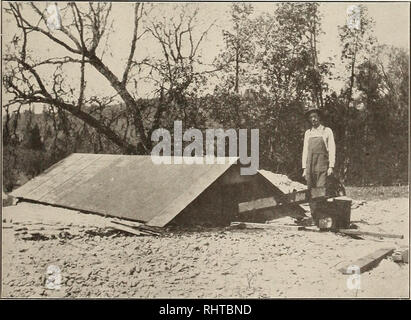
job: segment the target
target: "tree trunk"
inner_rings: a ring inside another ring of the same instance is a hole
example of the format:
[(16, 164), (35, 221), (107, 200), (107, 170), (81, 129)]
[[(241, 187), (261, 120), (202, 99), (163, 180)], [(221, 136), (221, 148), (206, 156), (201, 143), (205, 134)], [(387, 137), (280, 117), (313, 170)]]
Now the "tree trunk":
[(344, 151), (343, 168), (343, 172), (342, 181), (345, 182), (349, 174), (351, 158), (351, 153), (352, 149), (350, 145), (351, 141), (350, 136), (350, 129), (348, 125), (350, 122), (350, 104), (352, 100), (352, 94), (354, 85), (355, 73), (355, 67), (356, 57), (358, 45), (358, 34), (355, 39), (355, 44), (353, 56), (352, 58), (351, 69), (347, 100), (345, 111), (344, 119), (346, 122), (344, 130)]
[(236, 64), (235, 69), (236, 67), (235, 74), (235, 87), (234, 89), (237, 94), (239, 93), (239, 60), (239, 50), (240, 49), (236, 48), (236, 58), (235, 62)]
[[(124, 84), (103, 64), (101, 60), (97, 58), (94, 54), (89, 54), (90, 64), (94, 66), (110, 83), (120, 96), (124, 102), (128, 110), (130, 110), (134, 116), (134, 122), (138, 131), (140, 139), (141, 144), (146, 154), (150, 151), (151, 142), (148, 139), (145, 131), (141, 113), (136, 103), (133, 98), (127, 90)], [(128, 148), (127, 146), (127, 150), (130, 151)]]

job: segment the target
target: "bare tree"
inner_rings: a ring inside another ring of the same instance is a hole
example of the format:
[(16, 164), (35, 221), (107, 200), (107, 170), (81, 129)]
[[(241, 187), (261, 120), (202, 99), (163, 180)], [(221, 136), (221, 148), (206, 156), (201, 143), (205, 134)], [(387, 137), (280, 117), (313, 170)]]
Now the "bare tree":
[(222, 64), (226, 72), (230, 74), (232, 79), (229, 79), (229, 83), (233, 85), (235, 94), (239, 94), (240, 86), (240, 82), (245, 82), (244, 79), (240, 79), (243, 72), (244, 66), (242, 65), (252, 64), (255, 52), (255, 45), (253, 37), (254, 37), (256, 32), (254, 23), (251, 17), (254, 11), (252, 4), (246, 3), (233, 3), (231, 6), (230, 11), (232, 26), (232, 33), (228, 30), (223, 30), (223, 34), (225, 46), (224, 49), (216, 60), (216, 64)]
[[(175, 117), (182, 116), (185, 124), (188, 117), (188, 102), (187, 97), (193, 95), (206, 83), (206, 77), (220, 69), (210, 65), (206, 65), (201, 58), (201, 46), (210, 30), (214, 26), (214, 22), (209, 23), (203, 28), (199, 28), (198, 13), (198, 7), (192, 4), (179, 5), (173, 7), (176, 16), (160, 19), (147, 16), (147, 25), (144, 31), (148, 33), (155, 41), (159, 48), (158, 55), (146, 58), (141, 61), (134, 61), (135, 65), (139, 67), (146, 80), (150, 81), (158, 99), (158, 106), (152, 116), (153, 120), (152, 130), (158, 128), (163, 114), (166, 110)], [(155, 10), (156, 6), (152, 9)]]
[[(6, 91), (12, 97), (7, 105), (47, 104), (64, 111), (81, 120), (120, 148), (123, 153), (149, 153), (151, 149), (151, 134), (159, 125), (169, 104), (182, 104), (185, 91), (203, 75), (212, 71), (196, 70), (195, 64), (199, 64), (199, 48), (211, 26), (196, 39), (193, 32), (197, 10), (192, 14), (186, 14), (183, 8), (177, 19), (168, 19), (160, 24), (146, 14), (143, 3), (134, 3), (134, 27), (126, 63), (120, 78), (103, 59), (107, 49), (107, 39), (112, 30), (110, 16), (112, 9), (112, 3), (95, 3), (79, 4), (72, 2), (60, 10), (64, 13), (64, 21), (59, 30), (50, 30), (47, 25), (47, 16), (44, 10), (34, 3), (9, 3), (6, 12), (12, 15), (20, 33), (14, 36), (14, 52), (7, 53), (4, 57), (7, 67), (3, 81)], [(116, 92), (116, 99), (120, 99), (125, 110), (111, 110), (114, 101), (105, 97), (86, 97), (86, 74), (89, 67), (94, 68)], [(156, 106), (148, 105), (146, 100), (137, 95), (137, 80), (132, 71), (143, 74), (143, 67), (149, 68), (150, 72), (143, 75), (156, 81), (157, 95), (161, 102)], [(39, 54), (28, 49), (28, 43), (32, 34), (40, 34), (48, 40), (49, 45), (56, 46), (64, 50), (66, 55), (52, 58), (40, 59)], [(142, 45), (139, 40), (146, 34), (161, 44), (163, 58), (155, 60), (151, 57), (138, 61), (135, 56), (137, 51)], [(64, 70), (68, 65), (78, 69), (78, 88), (67, 82)], [(121, 131), (113, 124), (122, 116), (126, 122)], [(132, 127), (137, 141), (131, 141), (129, 133)], [(147, 18), (149, 24), (143, 27), (143, 18)], [(95, 110), (91, 105), (99, 106), (97, 115)], [(44, 74), (44, 67), (49, 71)]]

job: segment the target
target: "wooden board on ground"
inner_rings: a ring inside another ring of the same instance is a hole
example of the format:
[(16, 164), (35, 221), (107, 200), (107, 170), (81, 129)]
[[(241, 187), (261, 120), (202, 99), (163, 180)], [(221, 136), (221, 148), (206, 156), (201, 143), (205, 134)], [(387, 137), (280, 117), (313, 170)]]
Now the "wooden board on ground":
[(118, 225), (132, 228), (147, 233), (155, 235), (158, 235), (163, 231), (159, 228), (153, 227), (144, 225), (144, 224), (137, 222), (119, 219), (113, 219), (109, 221), (113, 223), (116, 225)]
[(394, 252), (395, 248), (381, 248), (374, 252), (363, 257), (344, 267), (338, 270), (344, 274), (354, 274), (356, 269), (361, 273), (365, 272), (377, 266), (379, 262)]
[(269, 223), (271, 224), (259, 223), (239, 222), (232, 222), (230, 225), (231, 228), (246, 229), (272, 229), (277, 230), (292, 230), (296, 231), (300, 230), (304, 230), (304, 226), (292, 225), (287, 225), (275, 224)]
[(393, 258), (394, 262), (403, 263), (408, 263), (409, 261), (409, 248), (401, 248), (397, 250), (393, 253)]
[(362, 236), (370, 236), (379, 237), (392, 238), (396, 238), (403, 239), (404, 237), (403, 235), (395, 234), (388, 234), (384, 233), (370, 232), (358, 230), (346, 229), (339, 229), (338, 232), (349, 235)]
[(108, 223), (107, 226), (108, 228), (112, 228), (112, 229), (121, 231), (138, 236), (151, 235), (153, 234), (142, 230), (136, 230), (130, 227), (129, 227), (115, 223)]
[(302, 227), (305, 228), (302, 230), (306, 231), (317, 232), (322, 232), (319, 228), (319, 227), (314, 225), (312, 226), (306, 226)]
[(117, 218), (112, 218), (114, 219), (110, 219), (110, 222), (121, 224), (132, 227), (137, 227), (137, 228), (145, 224), (139, 222), (126, 220)]

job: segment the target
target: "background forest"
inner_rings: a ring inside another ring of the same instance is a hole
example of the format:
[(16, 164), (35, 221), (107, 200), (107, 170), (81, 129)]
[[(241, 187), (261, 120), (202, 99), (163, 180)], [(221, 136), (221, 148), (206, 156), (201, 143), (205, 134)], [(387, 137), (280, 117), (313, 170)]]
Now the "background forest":
[[(153, 130), (162, 127), (172, 131), (174, 120), (182, 120), (184, 129), (193, 127), (203, 130), (207, 128), (258, 128), (260, 132), (260, 167), (301, 181), (301, 158), (303, 135), (307, 127), (303, 114), (306, 106), (313, 105), (322, 110), (324, 124), (333, 129), (337, 147), (336, 174), (347, 185), (379, 185), (406, 184), (408, 180), (408, 154), (409, 52), (402, 48), (379, 44), (373, 33), (375, 23), (364, 5), (359, 5), (358, 26), (352, 27), (346, 24), (338, 27), (340, 50), (339, 65), (344, 68), (337, 68), (335, 58), (320, 59), (319, 39), (322, 33), (322, 18), (318, 3), (278, 3), (269, 11), (256, 14), (252, 3), (232, 3), (227, 14), (228, 28), (221, 28), (212, 21), (200, 21), (199, 10), (207, 10), (206, 4), (175, 4), (172, 15), (161, 15), (162, 4), (126, 3), (133, 15), (133, 28), (128, 30), (127, 52), (122, 52), (125, 58), (116, 65), (105, 61), (115, 61), (116, 37), (121, 35), (113, 26), (115, 3), (60, 3), (60, 26), (55, 30), (49, 29), (46, 3), (8, 3), (3, 6), (3, 14), (14, 27), (12, 41), (3, 47), (3, 104), (2, 108), (3, 188), (8, 192), (73, 152), (131, 154), (149, 154), (153, 145), (150, 138)], [(202, 52), (205, 40), (212, 32), (222, 33), (224, 43), (216, 49), (212, 61), (205, 61)], [(89, 90), (94, 80), (108, 88), (106, 94)], [(150, 42), (156, 50), (141, 55)], [(47, 44), (46, 48), (35, 44), (41, 39)], [(337, 90), (333, 84), (337, 81), (342, 84)]]

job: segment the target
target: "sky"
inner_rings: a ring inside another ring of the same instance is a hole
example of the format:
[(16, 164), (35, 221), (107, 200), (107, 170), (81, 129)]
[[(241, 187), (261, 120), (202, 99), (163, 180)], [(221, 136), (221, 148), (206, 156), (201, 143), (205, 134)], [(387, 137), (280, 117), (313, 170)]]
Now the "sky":
[[(409, 3), (404, 2), (390, 3), (362, 3), (368, 7), (369, 14), (375, 21), (374, 33), (379, 43), (405, 48), (409, 48), (409, 32), (410, 28)], [(121, 76), (128, 55), (133, 29), (133, 12), (131, 3), (113, 3), (113, 26), (114, 32), (109, 39), (110, 45), (103, 59), (112, 69), (117, 76)], [(210, 63), (223, 46), (222, 29), (230, 27), (229, 12), (230, 2), (193, 3), (199, 7), (199, 30), (205, 30), (213, 21), (216, 25), (211, 29), (203, 43), (201, 50), (203, 59)], [(322, 29), (324, 33), (319, 39), (318, 45), (320, 62), (327, 61), (328, 57), (338, 66), (341, 49), (339, 43), (338, 26), (346, 23), (347, 8), (354, 3), (320, 3), (322, 17)], [(49, 57), (66, 55), (65, 51), (53, 45), (41, 36), (34, 36), (30, 43), (31, 49), (39, 56)], [(89, 85), (86, 94), (104, 95), (112, 91), (106, 80), (90, 67), (87, 71), (86, 79)], [(137, 46), (136, 58), (143, 58), (147, 55), (160, 52), (159, 45), (142, 37), (142, 42)], [(3, 13), (3, 45), (10, 42), (16, 30), (14, 20)], [(153, 13), (157, 20), (172, 16), (176, 6), (181, 4), (169, 3), (158, 4)], [(253, 2), (255, 15), (275, 10), (276, 3)], [(78, 80), (78, 69), (72, 67), (67, 73), (67, 78), (74, 83)], [(144, 97), (151, 88), (146, 85), (141, 85), (138, 94)], [(64, 3), (57, 3), (59, 7), (64, 8)], [(46, 8), (45, 2), (37, 4)], [(3, 8), (8, 5), (3, 1)], [(64, 16), (62, 21), (64, 25)]]

